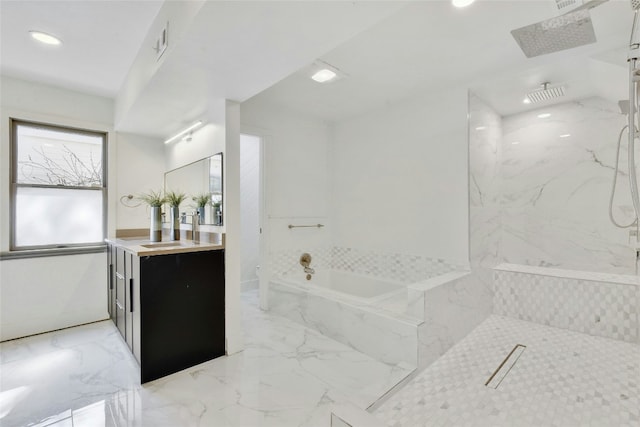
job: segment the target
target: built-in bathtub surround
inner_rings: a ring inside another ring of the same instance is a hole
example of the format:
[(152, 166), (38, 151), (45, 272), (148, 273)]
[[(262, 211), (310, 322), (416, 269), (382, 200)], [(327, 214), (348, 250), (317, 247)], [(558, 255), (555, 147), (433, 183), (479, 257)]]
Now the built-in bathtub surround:
[(406, 283), (413, 283), (443, 274), (448, 272), (467, 269), (467, 263), (425, 256), (426, 255), (376, 251), (343, 247), (333, 247), (331, 251), (331, 269), (341, 270), (399, 281)]
[(492, 292), (471, 272), (451, 272), (434, 278), (408, 285), (393, 281), (338, 270), (320, 271), (311, 281), (307, 281), (302, 273), (275, 277), (270, 281), (268, 294), (270, 311), (318, 331), (334, 339), (388, 364), (399, 364), (422, 368), (428, 366), (491, 314)]
[(492, 293), (479, 278), (477, 274), (469, 272), (451, 272), (422, 282), (410, 285), (408, 289), (409, 300), (407, 314), (425, 320), (418, 328), (418, 340), (419, 368), (425, 368), (435, 361), (491, 314), (492, 304)]
[(502, 264), (495, 268), (495, 280), (494, 313), (564, 329), (640, 344), (640, 280), (638, 276), (596, 273), (506, 264)]
[(384, 311), (380, 307), (371, 305), (370, 301), (353, 296), (345, 297), (334, 291), (322, 289), (318, 286), (310, 286), (303, 280), (291, 280), (285, 276), (270, 280), (268, 295), (270, 312), (275, 313), (320, 332), (324, 335), (346, 344), (359, 351), (387, 364), (416, 367), (418, 363), (418, 325), (423, 321), (410, 317)]
[(396, 281), (408, 284), (428, 279), (453, 271), (468, 270), (468, 263), (438, 258), (429, 257), (424, 255), (375, 251), (355, 248), (337, 247), (312, 247), (275, 252), (271, 254), (271, 272), (276, 275), (289, 274), (300, 270), (299, 258), (302, 253), (310, 253), (312, 257), (311, 268), (327, 268)]

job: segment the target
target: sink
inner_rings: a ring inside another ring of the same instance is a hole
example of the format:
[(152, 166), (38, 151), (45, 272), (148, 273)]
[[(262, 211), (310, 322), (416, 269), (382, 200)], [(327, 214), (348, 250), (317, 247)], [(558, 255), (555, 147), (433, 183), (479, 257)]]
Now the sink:
[(158, 242), (160, 243), (144, 244), (140, 246), (151, 249), (177, 247), (182, 246), (182, 242), (170, 242), (166, 243)]

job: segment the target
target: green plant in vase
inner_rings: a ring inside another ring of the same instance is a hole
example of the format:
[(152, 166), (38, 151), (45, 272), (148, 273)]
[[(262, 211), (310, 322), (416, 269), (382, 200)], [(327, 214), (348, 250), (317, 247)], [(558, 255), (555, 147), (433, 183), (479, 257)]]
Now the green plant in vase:
[(162, 195), (162, 192), (160, 191), (157, 192), (153, 190), (148, 191), (150, 192), (140, 194), (137, 198), (147, 204), (151, 207), (161, 207), (166, 201), (166, 197)]
[(192, 200), (196, 203), (199, 220), (200, 225), (205, 223), (205, 208), (211, 201), (211, 194), (203, 193), (193, 197), (192, 196)]

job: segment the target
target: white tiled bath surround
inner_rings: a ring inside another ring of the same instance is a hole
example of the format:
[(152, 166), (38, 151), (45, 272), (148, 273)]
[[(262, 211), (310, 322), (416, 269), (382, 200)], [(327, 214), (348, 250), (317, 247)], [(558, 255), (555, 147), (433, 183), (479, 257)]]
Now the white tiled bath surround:
[(328, 268), (403, 282), (408, 284), (435, 277), (448, 272), (468, 269), (468, 265), (455, 261), (418, 255), (392, 252), (383, 252), (356, 248), (336, 247), (308, 247), (304, 248), (278, 251), (271, 254), (271, 272), (276, 275), (287, 274), (301, 269), (299, 258), (305, 252), (312, 255), (311, 268)]

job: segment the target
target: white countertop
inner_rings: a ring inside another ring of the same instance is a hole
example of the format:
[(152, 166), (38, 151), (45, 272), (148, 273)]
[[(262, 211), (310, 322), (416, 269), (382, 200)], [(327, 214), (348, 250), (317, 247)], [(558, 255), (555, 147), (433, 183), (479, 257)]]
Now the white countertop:
[(190, 240), (164, 241), (160, 242), (152, 242), (148, 239), (140, 237), (132, 238), (109, 238), (105, 239), (106, 242), (120, 247), (137, 256), (148, 256), (161, 255), (216, 250), (224, 249), (224, 245), (222, 239), (218, 242), (213, 243), (209, 242), (202, 242), (195, 243)]

